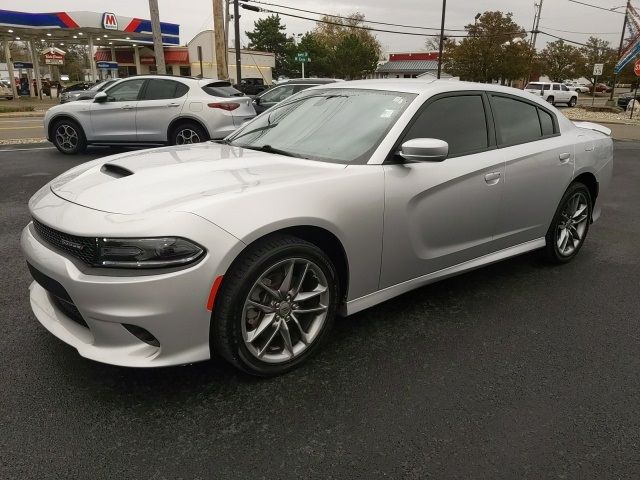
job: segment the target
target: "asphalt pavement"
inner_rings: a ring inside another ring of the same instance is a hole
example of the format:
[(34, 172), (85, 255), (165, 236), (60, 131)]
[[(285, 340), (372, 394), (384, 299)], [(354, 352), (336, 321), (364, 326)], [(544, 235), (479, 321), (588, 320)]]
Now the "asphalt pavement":
[(616, 142), (614, 178), (600, 221), (593, 225), (579, 257), (565, 266), (548, 266), (534, 252), (422, 288), (338, 322), (324, 350), (304, 367), (279, 378), (260, 380), (239, 373), (219, 359), (189, 366), (151, 370), (117, 368), (88, 361), (44, 330), (30, 312), (27, 290), (31, 279), (18, 247), (20, 231), (29, 220), (27, 200), (41, 185), (66, 169), (107, 152), (96, 149), (81, 157), (66, 157), (46, 145), (0, 147), (0, 261), (2, 287), (0, 291), (0, 478), (5, 479), (290, 479), (429, 479), (640, 479), (640, 142)]

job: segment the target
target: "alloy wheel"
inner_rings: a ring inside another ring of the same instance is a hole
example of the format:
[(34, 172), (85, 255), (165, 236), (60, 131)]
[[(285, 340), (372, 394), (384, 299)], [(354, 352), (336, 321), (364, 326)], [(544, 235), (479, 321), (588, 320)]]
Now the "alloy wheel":
[(266, 363), (283, 363), (297, 357), (307, 350), (317, 337), (326, 321), (331, 298), (327, 278), (319, 266), (310, 260), (302, 258), (289, 258), (280, 261), (263, 272), (251, 288), (244, 304), (242, 312), (242, 333), (246, 347), (253, 356)]
[(580, 245), (584, 239), (589, 218), (589, 204), (587, 199), (582, 192), (577, 192), (568, 199), (561, 213), (560, 219), (558, 223), (556, 235), (556, 244), (560, 255), (567, 257), (573, 254)]
[(178, 145), (197, 143), (201, 142), (200, 135), (194, 130), (189, 128), (185, 128), (180, 130), (177, 134), (175, 143)]
[(61, 149), (65, 151), (70, 152), (76, 149), (78, 145), (78, 134), (75, 128), (68, 124), (62, 124), (57, 127), (55, 134), (55, 137), (57, 142)]

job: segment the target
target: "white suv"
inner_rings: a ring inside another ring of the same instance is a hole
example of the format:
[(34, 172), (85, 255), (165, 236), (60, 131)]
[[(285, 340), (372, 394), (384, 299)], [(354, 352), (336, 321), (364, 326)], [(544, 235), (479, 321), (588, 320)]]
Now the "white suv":
[(578, 98), (578, 94), (576, 91), (572, 91), (565, 85), (561, 83), (549, 82), (529, 82), (526, 86), (524, 90), (530, 93), (540, 96), (545, 100), (553, 105), (560, 103), (565, 103), (569, 106), (572, 107), (576, 105)]
[(76, 101), (55, 106), (48, 110), (43, 121), (47, 137), (63, 154), (75, 154), (84, 151), (87, 145), (170, 145), (196, 143), (212, 139), (221, 139), (237, 129), (242, 123), (256, 116), (251, 99), (232, 87), (230, 83), (216, 80), (160, 75), (147, 75), (131, 77), (118, 81), (103, 91), (96, 94), (93, 99)]

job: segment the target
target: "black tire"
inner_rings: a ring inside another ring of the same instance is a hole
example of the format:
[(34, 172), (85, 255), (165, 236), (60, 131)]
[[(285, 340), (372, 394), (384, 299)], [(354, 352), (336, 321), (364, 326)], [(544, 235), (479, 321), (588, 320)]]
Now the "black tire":
[(72, 155), (81, 153), (85, 151), (87, 147), (87, 143), (85, 135), (79, 124), (72, 120), (66, 119), (62, 119), (57, 121), (56, 120), (52, 127), (51, 134), (52, 141), (56, 148), (62, 153), (68, 155)]
[(206, 131), (198, 124), (194, 122), (181, 122), (171, 130), (171, 134), (169, 140), (169, 145), (179, 145), (197, 143), (203, 142), (209, 139)]
[[(234, 366), (250, 374), (265, 377), (282, 374), (297, 367), (318, 351), (326, 339), (335, 317), (339, 295), (338, 279), (334, 265), (325, 253), (315, 245), (293, 236), (274, 234), (257, 241), (249, 247), (238, 257), (225, 275), (213, 309), (210, 332), (210, 343), (212, 352), (220, 355)], [(323, 323), (313, 339), (299, 355), (279, 363), (269, 363), (261, 360), (248, 349), (243, 336), (244, 304), (260, 277), (272, 267), (289, 258), (302, 259), (313, 262), (321, 271), (327, 281), (327, 289), (329, 299)]]
[(570, 101), (568, 102), (568, 106), (570, 107), (574, 107), (577, 103), (577, 97), (571, 97)]
[[(552, 263), (558, 264), (570, 262), (577, 254), (583, 245), (588, 233), (592, 217), (593, 203), (589, 189), (583, 184), (579, 182), (574, 182), (568, 187), (559, 204), (551, 224), (546, 235), (546, 245), (544, 251), (546, 259)], [(569, 254), (562, 252), (558, 243), (560, 240), (560, 231), (565, 220), (563, 214), (569, 203), (579, 193), (586, 202), (586, 219), (583, 232), (578, 243)]]
[(549, 96), (548, 98), (547, 96), (547, 102), (554, 106), (555, 106), (555, 100), (553, 96)]

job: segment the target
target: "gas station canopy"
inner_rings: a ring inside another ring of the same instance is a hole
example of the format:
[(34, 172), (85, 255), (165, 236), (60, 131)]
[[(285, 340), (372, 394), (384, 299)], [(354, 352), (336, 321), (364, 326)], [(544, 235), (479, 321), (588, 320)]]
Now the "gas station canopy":
[[(66, 12), (36, 13), (0, 10), (0, 37), (11, 40), (20, 40), (39, 39), (58, 43), (81, 44), (87, 44), (88, 37), (92, 37), (94, 45), (116, 45), (153, 44), (151, 20), (127, 17), (108, 12), (90, 12), (86, 11)], [(179, 45), (179, 25), (170, 23), (161, 22), (162, 42), (166, 45)]]

